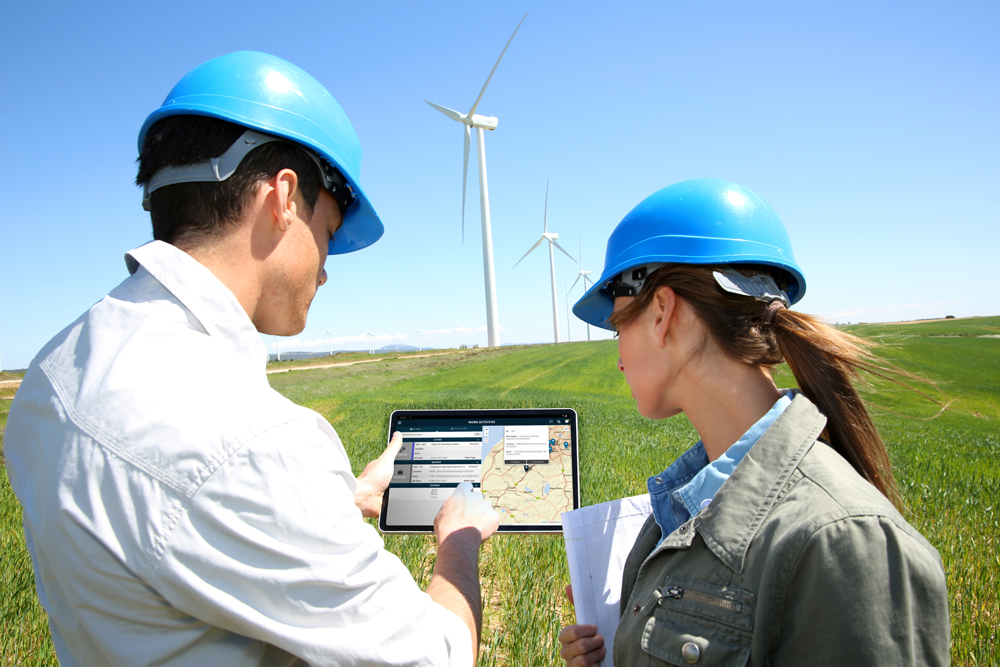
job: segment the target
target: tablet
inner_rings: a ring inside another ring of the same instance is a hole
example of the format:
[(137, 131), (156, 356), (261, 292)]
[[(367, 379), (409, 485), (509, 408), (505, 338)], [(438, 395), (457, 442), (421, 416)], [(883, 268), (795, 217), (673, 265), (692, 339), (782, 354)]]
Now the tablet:
[(499, 532), (530, 533), (553, 533), (562, 531), (561, 513), (580, 507), (577, 414), (570, 408), (550, 409), (456, 410), (401, 410), (392, 412), (389, 433), (402, 432), (403, 443), (396, 457), (393, 477), (383, 497), (379, 527), (385, 533), (430, 533), (438, 510), (457, 485), (469, 481), (493, 504), (501, 517)]

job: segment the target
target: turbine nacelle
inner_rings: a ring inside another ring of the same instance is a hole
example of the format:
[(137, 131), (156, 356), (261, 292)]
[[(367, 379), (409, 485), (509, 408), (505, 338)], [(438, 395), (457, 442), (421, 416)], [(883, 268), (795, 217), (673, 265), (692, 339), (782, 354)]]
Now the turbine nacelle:
[(453, 120), (460, 122), (470, 127), (482, 128), (491, 131), (496, 129), (498, 125), (498, 118), (490, 116), (485, 116), (478, 114), (463, 114), (447, 107), (433, 103), (428, 100), (423, 100), (428, 104)]
[(472, 114), (471, 122), (464, 118), (462, 122), (471, 126), (472, 127), (481, 128), (492, 131), (496, 129), (498, 125), (498, 117), (484, 116), (477, 114)]

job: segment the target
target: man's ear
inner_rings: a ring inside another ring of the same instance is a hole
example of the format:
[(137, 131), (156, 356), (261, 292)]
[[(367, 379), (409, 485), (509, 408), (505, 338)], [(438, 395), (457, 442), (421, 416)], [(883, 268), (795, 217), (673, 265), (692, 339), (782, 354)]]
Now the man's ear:
[(298, 180), (296, 172), (287, 168), (280, 171), (266, 183), (272, 189), (270, 206), (272, 215), (279, 230), (283, 232), (288, 230), (296, 215), (296, 196), (298, 185)]
[(664, 348), (668, 336), (675, 323), (675, 318), (678, 302), (678, 297), (672, 288), (667, 286), (660, 286), (656, 291), (650, 305), (653, 309), (653, 321), (657, 343)]

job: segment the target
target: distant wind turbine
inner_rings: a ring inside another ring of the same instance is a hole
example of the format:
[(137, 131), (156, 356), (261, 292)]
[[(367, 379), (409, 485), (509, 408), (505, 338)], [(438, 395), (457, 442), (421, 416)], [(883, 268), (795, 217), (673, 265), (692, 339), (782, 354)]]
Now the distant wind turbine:
[[(567, 292), (567, 297), (580, 279), (582, 277), (584, 281), (584, 292), (586, 293), (588, 289), (588, 282), (591, 282), (589, 276), (591, 275), (591, 271), (582, 269), (582, 240), (581, 238), (580, 247), (580, 267), (577, 278)], [(587, 340), (590, 341), (591, 339), (590, 325), (587, 322)]]
[[(570, 304), (567, 291), (567, 297), (565, 301), (567, 324), (567, 338), (568, 342), (572, 342), (571, 327), (570, 308)], [(564, 284), (569, 283), (566, 274), (565, 263), (563, 267), (564, 277)]]
[(330, 347), (329, 348), (329, 356), (332, 356), (332, 330), (327, 330), (324, 336), (328, 338)]
[(560, 342), (560, 334), (558, 312), (556, 279), (554, 263), (554, 252), (553, 247), (557, 248), (573, 261), (573, 257), (561, 247), (556, 241), (559, 235), (556, 233), (551, 233), (547, 231), (547, 205), (548, 191), (549, 187), (547, 181), (545, 204), (545, 210), (543, 220), (543, 233), (541, 237), (525, 254), (515, 265), (515, 267), (544, 241), (548, 241), (549, 245), (548, 249), (549, 253), (552, 294), (554, 336), (555, 344)]
[(452, 109), (438, 105), (425, 99), (425, 102), (448, 117), (464, 125), (463, 191), (462, 200), (462, 238), (464, 244), (464, 221), (468, 164), (472, 128), (476, 128), (478, 147), (478, 164), (481, 206), (485, 291), (487, 319), (488, 347), (499, 346), (499, 325), (497, 307), (493, 253), (486, 166), (484, 130), (495, 130), (498, 124), (497, 117), (483, 116), (475, 113), (489, 83), (507, 49), (527, 15), (526, 12), (496, 62), (478, 96), (468, 113), (463, 114)]
[(422, 351), (421, 338), (422, 331), (418, 330), (417, 329), (416, 333), (418, 337), (418, 351)]

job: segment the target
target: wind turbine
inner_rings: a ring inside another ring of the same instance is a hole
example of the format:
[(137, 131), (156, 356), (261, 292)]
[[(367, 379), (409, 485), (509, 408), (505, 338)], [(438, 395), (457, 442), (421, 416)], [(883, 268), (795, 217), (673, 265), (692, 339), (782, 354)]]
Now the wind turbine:
[(329, 338), (329, 345), (330, 343), (329, 351), (329, 355), (327, 356), (332, 356), (332, 330), (327, 330), (324, 336), (325, 337)]
[(417, 329), (416, 333), (418, 337), (418, 352), (422, 351), (421, 338), (422, 331)]
[(556, 233), (551, 233), (547, 231), (547, 202), (549, 185), (547, 181), (545, 205), (545, 211), (543, 221), (543, 233), (541, 237), (525, 254), (515, 265), (515, 267), (544, 241), (548, 241), (549, 245), (548, 249), (549, 253), (551, 281), (552, 289), (552, 299), (554, 334), (555, 344), (560, 342), (560, 335), (558, 313), (556, 279), (554, 263), (554, 252), (553, 247), (557, 248), (573, 261), (573, 259), (556, 241), (559, 235)]
[[(571, 328), (570, 309), (570, 304), (567, 291), (567, 297), (565, 301), (567, 324), (567, 336), (568, 342), (572, 342)], [(569, 283), (566, 274), (565, 263), (563, 267), (564, 277), (564, 284)]]
[(494, 131), (499, 123), (497, 117), (483, 116), (475, 113), (489, 83), (507, 49), (527, 15), (526, 12), (496, 62), (478, 96), (468, 113), (463, 114), (452, 109), (438, 105), (425, 99), (424, 101), (448, 117), (464, 125), (463, 191), (462, 202), (462, 239), (464, 244), (464, 220), (468, 163), (472, 128), (476, 128), (478, 147), (478, 165), (480, 192), (484, 264), (485, 291), (487, 319), (488, 347), (499, 346), (499, 327), (496, 296), (495, 279), (486, 167), (484, 130)]
[[(580, 247), (580, 269), (577, 278), (567, 292), (567, 297), (580, 279), (582, 277), (584, 281), (584, 292), (588, 291), (588, 282), (591, 282), (589, 276), (591, 275), (591, 271), (582, 269), (582, 240), (581, 238)], [(587, 322), (587, 341), (591, 340), (590, 326)]]

